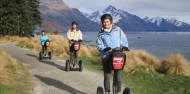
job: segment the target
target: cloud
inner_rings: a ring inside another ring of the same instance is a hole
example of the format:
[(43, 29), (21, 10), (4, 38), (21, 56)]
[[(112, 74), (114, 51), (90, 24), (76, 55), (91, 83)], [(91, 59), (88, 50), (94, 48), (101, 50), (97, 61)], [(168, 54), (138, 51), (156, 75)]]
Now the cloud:
[[(105, 9), (108, 5), (112, 5), (119, 9), (121, 9), (133, 14), (143, 17), (141, 16), (160, 16), (174, 17), (178, 19), (181, 18), (185, 19), (185, 18), (189, 19), (190, 15), (190, 1), (188, 0), (76, 0), (62, 0), (71, 7), (73, 8), (77, 8), (84, 12), (90, 13), (95, 11), (100, 10), (100, 11)], [(188, 20), (189, 24), (190, 22), (190, 20)], [(185, 21), (187, 22), (187, 20)]]

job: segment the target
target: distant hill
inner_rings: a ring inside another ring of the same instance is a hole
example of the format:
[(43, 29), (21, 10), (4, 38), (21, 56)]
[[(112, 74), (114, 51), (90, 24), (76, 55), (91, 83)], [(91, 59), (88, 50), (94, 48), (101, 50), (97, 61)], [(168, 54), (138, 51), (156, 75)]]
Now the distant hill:
[(72, 20), (73, 21), (77, 21), (79, 24), (79, 28), (83, 30), (93, 30), (98, 29), (96, 28), (100, 26), (96, 23), (92, 21), (86, 17), (77, 9), (75, 9), (71, 8), (67, 5), (61, 0), (41, 0), (40, 8), (41, 14), (42, 12), (43, 22), (48, 21), (50, 21), (58, 23), (61, 25), (61, 29), (64, 31), (70, 28)]

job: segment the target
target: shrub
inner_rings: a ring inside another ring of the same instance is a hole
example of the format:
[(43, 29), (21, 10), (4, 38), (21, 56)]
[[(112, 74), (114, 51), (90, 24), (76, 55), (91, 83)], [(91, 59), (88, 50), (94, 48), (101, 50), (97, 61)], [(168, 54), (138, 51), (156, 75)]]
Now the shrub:
[(162, 73), (168, 74), (181, 75), (181, 74), (183, 75), (190, 76), (190, 66), (187, 60), (180, 54), (171, 54), (167, 56), (161, 61), (161, 65), (160, 69)]

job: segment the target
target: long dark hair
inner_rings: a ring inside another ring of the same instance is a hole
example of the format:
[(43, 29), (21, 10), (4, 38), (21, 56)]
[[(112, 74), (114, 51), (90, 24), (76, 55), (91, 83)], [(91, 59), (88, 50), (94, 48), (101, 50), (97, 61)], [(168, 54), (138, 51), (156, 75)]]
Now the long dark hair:
[[(74, 26), (72, 25), (76, 25), (77, 27), (76, 26), (76, 31), (79, 31), (78, 26), (78, 23), (74, 21), (73, 21), (71, 25)], [(72, 26), (71, 30), (75, 29), (73, 28)]]

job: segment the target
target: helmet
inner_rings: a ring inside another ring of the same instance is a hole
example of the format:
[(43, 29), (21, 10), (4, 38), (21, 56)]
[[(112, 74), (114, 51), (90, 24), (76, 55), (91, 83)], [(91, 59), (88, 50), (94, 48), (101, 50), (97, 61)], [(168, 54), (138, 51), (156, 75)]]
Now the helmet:
[(109, 14), (103, 14), (101, 17), (101, 23), (102, 21), (102, 24), (105, 19), (109, 19), (111, 22), (112, 24), (113, 19), (111, 15)]
[(78, 25), (78, 23), (74, 21), (73, 20), (72, 25), (76, 24), (74, 25)]
[(47, 32), (44, 30), (42, 30), (41, 33), (43, 32)]

